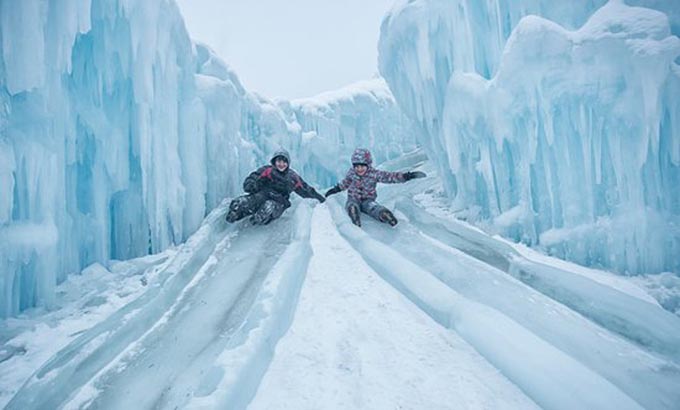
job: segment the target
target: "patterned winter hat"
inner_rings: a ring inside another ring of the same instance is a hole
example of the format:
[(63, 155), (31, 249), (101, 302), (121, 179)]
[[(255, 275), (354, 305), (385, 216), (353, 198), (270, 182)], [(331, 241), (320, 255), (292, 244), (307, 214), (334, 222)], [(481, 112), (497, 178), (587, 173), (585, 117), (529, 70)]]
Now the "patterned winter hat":
[(290, 156), (287, 150), (281, 148), (277, 150), (272, 154), (272, 156), (270, 162), (273, 165), (275, 165), (275, 161), (277, 157), (283, 157), (289, 165), (290, 163)]
[(372, 157), (370, 151), (367, 149), (362, 148), (358, 148), (354, 150), (354, 151), (351, 157), (351, 161), (353, 165), (360, 164), (364, 164), (368, 166), (372, 166)]

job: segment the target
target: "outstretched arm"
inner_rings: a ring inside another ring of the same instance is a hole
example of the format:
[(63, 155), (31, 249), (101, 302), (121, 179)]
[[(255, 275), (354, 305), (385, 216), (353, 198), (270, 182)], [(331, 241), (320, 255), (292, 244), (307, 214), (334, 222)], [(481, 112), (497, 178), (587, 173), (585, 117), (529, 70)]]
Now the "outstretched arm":
[(297, 173), (293, 173), (292, 176), (294, 184), (294, 192), (300, 196), (304, 198), (312, 198), (316, 199), (320, 202), (325, 202), (325, 197), (320, 194), (312, 187), (305, 182)]
[(376, 179), (378, 182), (387, 183), (396, 183), (405, 182), (417, 178), (423, 178), (427, 175), (421, 171), (397, 172), (392, 172), (377, 170)]
[(376, 170), (376, 181), (383, 183), (401, 183), (407, 180), (402, 172), (393, 172), (380, 170)]
[(329, 197), (330, 196), (338, 193), (346, 189), (350, 186), (352, 179), (353, 171), (350, 169), (343, 180), (334, 186), (325, 193), (325, 197)]

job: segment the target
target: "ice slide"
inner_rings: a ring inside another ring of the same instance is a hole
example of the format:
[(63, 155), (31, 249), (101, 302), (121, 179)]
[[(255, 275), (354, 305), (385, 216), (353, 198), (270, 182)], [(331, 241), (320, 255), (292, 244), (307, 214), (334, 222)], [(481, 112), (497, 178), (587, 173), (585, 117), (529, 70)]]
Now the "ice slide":
[(380, 198), (395, 208), (401, 223), (394, 229), (367, 219), (361, 229), (350, 224), (339, 197), (315, 207), (313, 201), (298, 200), (283, 218), (266, 227), (224, 224), (224, 204), (208, 216), (198, 232), (169, 259), (144, 293), (102, 321), (74, 338), (37, 369), (3, 405), (8, 409), (55, 408), (292, 408), (451, 408), (672, 408), (679, 401), (680, 365), (674, 342), (680, 333), (680, 321), (630, 287), (584, 275), (547, 258), (538, 262), (504, 241), (434, 213), (413, 201), (413, 193), (426, 191), (436, 181), (435, 177), (409, 184), (385, 187)]

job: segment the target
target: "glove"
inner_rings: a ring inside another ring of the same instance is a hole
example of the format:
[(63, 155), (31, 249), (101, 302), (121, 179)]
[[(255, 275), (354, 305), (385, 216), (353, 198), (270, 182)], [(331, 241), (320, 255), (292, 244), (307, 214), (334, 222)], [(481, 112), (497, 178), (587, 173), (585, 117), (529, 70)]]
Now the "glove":
[(245, 192), (248, 193), (255, 193), (259, 191), (259, 185), (257, 180), (255, 179), (246, 179), (243, 186)]
[(328, 190), (325, 194), (325, 196), (326, 198), (330, 196), (338, 193), (341, 192), (341, 188), (337, 185), (332, 188)]
[(326, 198), (317, 192), (315, 190), (314, 194), (314, 198), (318, 200), (321, 203), (325, 202)]
[(422, 178), (426, 177), (426, 173), (419, 171), (408, 171), (410, 172), (406, 172), (403, 174), (405, 182), (406, 181), (408, 181), (412, 179), (418, 178)]

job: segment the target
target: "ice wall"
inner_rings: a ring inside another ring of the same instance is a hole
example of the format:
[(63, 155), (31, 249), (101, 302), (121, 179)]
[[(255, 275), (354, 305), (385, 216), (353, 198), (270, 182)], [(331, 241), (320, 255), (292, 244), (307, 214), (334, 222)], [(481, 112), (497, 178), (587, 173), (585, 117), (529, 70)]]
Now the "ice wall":
[[(160, 250), (182, 241), (197, 228), (207, 212), (226, 196), (239, 194), (244, 175), (268, 160), (269, 154), (281, 144), (291, 150), (294, 167), (306, 169), (309, 182), (330, 181), (329, 169), (304, 164), (307, 159), (321, 165), (337, 159), (305, 153), (310, 134), (303, 134), (297, 113), (289, 102), (273, 102), (246, 91), (234, 73), (207, 46), (191, 42), (178, 9), (173, 0), (25, 0), (0, 0), (0, 283), (0, 317), (13, 315), (28, 307), (51, 304), (56, 283), (93, 262), (105, 263), (110, 259), (125, 259)], [(326, 113), (337, 118), (363, 117), (362, 110), (386, 111), (383, 98), (356, 107), (350, 102), (331, 107), (348, 114)], [(316, 136), (333, 144), (344, 134), (328, 126)], [(371, 132), (382, 125), (370, 124), (355, 133)], [(399, 110), (393, 100), (389, 117)], [(366, 114), (369, 120), (380, 114)]]
[[(625, 6), (622, 1), (611, 1), (592, 14), (593, 2), (566, 2), (556, 10), (548, 9), (549, 2), (515, 2), (510, 9), (503, 1), (483, 3), (497, 12), (481, 14), (501, 17), (497, 20), (484, 18), (485, 24), (478, 23), (480, 3), (431, 1), (398, 4), (382, 25), (380, 67), (401, 106), (428, 134), (427, 146), (444, 176), (446, 190), (465, 217), (516, 240), (546, 248), (549, 252), (584, 264), (602, 266), (626, 273), (680, 271), (680, 220), (678, 106), (678, 38), (671, 34), (677, 27), (677, 3), (659, 1), (637, 1), (662, 11)], [(515, 19), (529, 12), (546, 16)], [(483, 35), (491, 32), (492, 44)]]
[(361, 81), (338, 90), (325, 93), (309, 98), (295, 100), (284, 106), (285, 112), (291, 112), (302, 133), (303, 174), (313, 174), (316, 182), (323, 186), (329, 186), (336, 183), (346, 172), (350, 164), (351, 153), (357, 147), (367, 147), (371, 149), (376, 164), (396, 157), (413, 150), (418, 146), (418, 132), (414, 122), (404, 115), (398, 107), (384, 79), (377, 78), (371, 80)]
[(54, 285), (68, 272), (79, 271), (81, 267), (113, 257), (121, 259), (160, 250), (183, 239), (198, 226), (206, 209), (204, 177), (210, 165), (205, 159), (205, 138), (194, 133), (191, 144), (181, 137), (205, 124), (195, 79), (194, 50), (175, 4), (167, 1), (10, 1), (0, 2), (2, 43), (0, 90), (3, 96), (2, 142), (3, 162), (1, 169), (3, 210), (0, 214), (0, 268), (0, 317), (37, 304), (50, 304)]
[(542, 15), (569, 28), (578, 27), (584, 23), (595, 8), (603, 4), (607, 0), (577, 0), (566, 2), (558, 2), (546, 0), (399, 0), (385, 17), (382, 24), (379, 45), (379, 68), (402, 110), (419, 124), (422, 133), (427, 136), (424, 143), (431, 157), (436, 158), (448, 193), (455, 196), (456, 179), (451, 171), (441, 144), (442, 117), (449, 79), (454, 71), (475, 72), (488, 79), (496, 72), (507, 39), (521, 18), (529, 14)]

